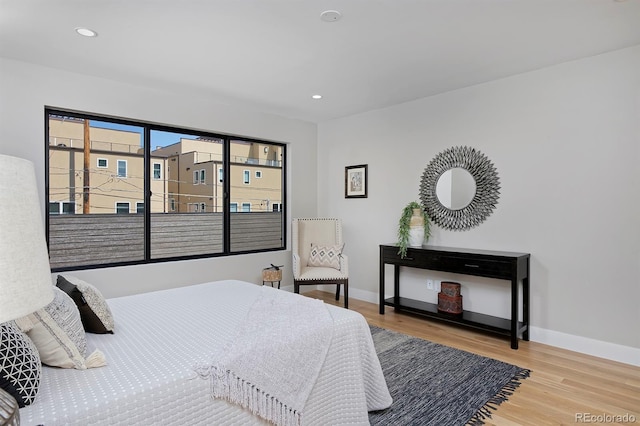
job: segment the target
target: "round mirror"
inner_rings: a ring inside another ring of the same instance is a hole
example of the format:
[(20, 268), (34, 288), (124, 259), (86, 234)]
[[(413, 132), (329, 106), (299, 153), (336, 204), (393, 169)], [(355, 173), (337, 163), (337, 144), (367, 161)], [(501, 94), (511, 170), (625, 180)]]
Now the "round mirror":
[(464, 208), (470, 204), (474, 197), (476, 192), (476, 185), (475, 180), (471, 174), (466, 170), (460, 167), (456, 167), (444, 172), (438, 179), (436, 186), (436, 194), (439, 202), (444, 206), (453, 210), (459, 210)]
[(420, 185), (420, 199), (425, 210), (430, 219), (438, 226), (451, 230), (467, 230), (480, 224), (492, 213), (499, 197), (499, 181), (497, 172), (491, 161), (482, 153), (470, 147), (452, 147), (440, 153), (428, 164), (423, 173)]

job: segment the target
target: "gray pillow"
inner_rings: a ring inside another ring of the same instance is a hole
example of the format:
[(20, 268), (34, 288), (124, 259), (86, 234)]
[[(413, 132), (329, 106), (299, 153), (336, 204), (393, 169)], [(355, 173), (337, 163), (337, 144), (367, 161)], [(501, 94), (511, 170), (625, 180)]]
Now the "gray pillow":
[(56, 286), (62, 290), (70, 296), (78, 307), (83, 325), (86, 332), (102, 334), (109, 333), (113, 333), (114, 325), (113, 317), (107, 302), (97, 288), (90, 284), (73, 276), (66, 276), (58, 275)]

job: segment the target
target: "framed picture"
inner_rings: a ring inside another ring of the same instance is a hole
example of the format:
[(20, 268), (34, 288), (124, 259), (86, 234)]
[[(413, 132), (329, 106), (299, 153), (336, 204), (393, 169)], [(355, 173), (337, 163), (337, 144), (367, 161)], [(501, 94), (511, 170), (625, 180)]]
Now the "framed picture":
[(363, 165), (349, 166), (345, 167), (345, 198), (367, 198), (368, 188), (368, 180), (367, 173), (368, 165)]

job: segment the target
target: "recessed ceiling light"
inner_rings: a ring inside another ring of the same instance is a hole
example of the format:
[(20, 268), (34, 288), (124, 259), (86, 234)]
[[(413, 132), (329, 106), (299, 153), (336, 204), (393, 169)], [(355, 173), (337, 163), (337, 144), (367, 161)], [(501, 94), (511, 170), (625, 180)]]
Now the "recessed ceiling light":
[(94, 31), (90, 29), (82, 27), (78, 27), (74, 30), (79, 34), (86, 37), (95, 37), (98, 35), (97, 32)]
[(340, 12), (335, 10), (327, 10), (323, 12), (322, 12), (320, 16), (321, 16), (321, 20), (325, 22), (334, 22), (340, 20), (342, 16)]
[(322, 99), (322, 95), (316, 94), (317, 95), (312, 95), (312, 98), (315, 99)]

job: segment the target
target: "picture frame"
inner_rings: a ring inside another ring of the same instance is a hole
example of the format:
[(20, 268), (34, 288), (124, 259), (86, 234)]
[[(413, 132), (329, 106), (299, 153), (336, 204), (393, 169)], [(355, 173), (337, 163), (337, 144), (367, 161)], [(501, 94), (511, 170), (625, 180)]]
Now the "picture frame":
[(362, 165), (357, 165), (345, 167), (345, 198), (368, 198), (368, 167), (367, 163)]

